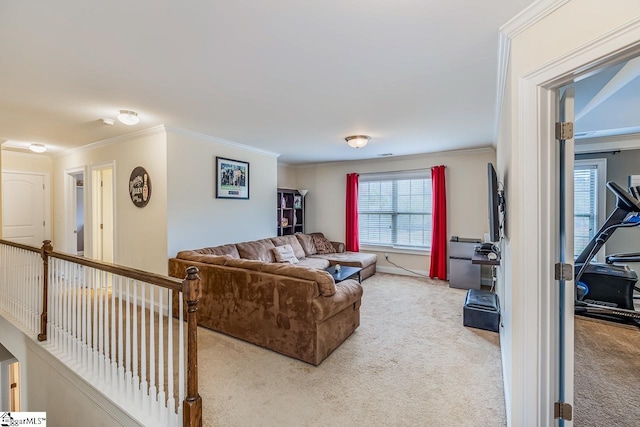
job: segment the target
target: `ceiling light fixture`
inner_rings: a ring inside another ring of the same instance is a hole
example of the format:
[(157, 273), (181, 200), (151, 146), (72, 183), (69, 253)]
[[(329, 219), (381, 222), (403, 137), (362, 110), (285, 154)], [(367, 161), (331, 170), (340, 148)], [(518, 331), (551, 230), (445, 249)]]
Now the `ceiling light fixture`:
[(354, 136), (349, 136), (345, 138), (345, 139), (349, 146), (353, 147), (354, 148), (361, 148), (365, 146), (366, 146), (370, 139), (370, 137), (365, 135), (356, 135)]
[(120, 112), (117, 117), (120, 122), (127, 125), (134, 125), (138, 124), (140, 120), (138, 116), (138, 113), (133, 111), (127, 110), (120, 110)]
[(46, 145), (37, 143), (31, 143), (29, 147), (30, 150), (35, 153), (43, 153), (47, 151)]

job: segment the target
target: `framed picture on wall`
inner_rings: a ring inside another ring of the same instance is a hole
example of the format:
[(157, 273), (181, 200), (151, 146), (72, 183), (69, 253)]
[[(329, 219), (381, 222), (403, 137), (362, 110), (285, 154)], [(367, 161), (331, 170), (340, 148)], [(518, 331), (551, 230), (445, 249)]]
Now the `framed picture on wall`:
[(249, 163), (220, 157), (216, 157), (216, 198), (237, 199), (249, 199)]

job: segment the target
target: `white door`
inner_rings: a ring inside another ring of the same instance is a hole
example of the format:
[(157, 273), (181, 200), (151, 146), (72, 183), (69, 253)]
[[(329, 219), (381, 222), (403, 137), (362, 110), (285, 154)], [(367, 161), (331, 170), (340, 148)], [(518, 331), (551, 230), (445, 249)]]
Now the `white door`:
[[(558, 280), (558, 348), (557, 361), (558, 365), (557, 392), (556, 402), (562, 402), (574, 408), (574, 307), (575, 289), (574, 280)], [(559, 204), (559, 262), (571, 265), (571, 276), (573, 275), (574, 253), (573, 249), (574, 245), (574, 145), (573, 130), (566, 137), (558, 137), (559, 165)], [(574, 87), (567, 87), (561, 93), (558, 111), (560, 113), (557, 121), (574, 124)], [(559, 427), (569, 427), (573, 425), (572, 416), (566, 415), (564, 419), (559, 418), (558, 423)]]
[(45, 199), (44, 176), (30, 173), (2, 172), (2, 237), (7, 240), (29, 245), (40, 247), (45, 237)]
[(113, 172), (113, 168), (103, 168), (93, 170), (92, 177), (92, 237), (92, 258), (107, 262), (114, 262), (114, 201)]

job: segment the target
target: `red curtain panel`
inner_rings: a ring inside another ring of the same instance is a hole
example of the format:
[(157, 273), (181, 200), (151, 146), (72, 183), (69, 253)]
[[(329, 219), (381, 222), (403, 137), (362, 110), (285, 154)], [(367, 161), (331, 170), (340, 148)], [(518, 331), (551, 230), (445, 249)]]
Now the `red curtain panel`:
[(432, 235), (431, 254), (430, 277), (446, 280), (447, 276), (447, 229), (446, 218), (447, 214), (446, 205), (445, 165), (432, 167)]
[(346, 175), (346, 216), (345, 245), (347, 251), (359, 252), (359, 237), (358, 214), (358, 178), (360, 176), (356, 173), (352, 173)]

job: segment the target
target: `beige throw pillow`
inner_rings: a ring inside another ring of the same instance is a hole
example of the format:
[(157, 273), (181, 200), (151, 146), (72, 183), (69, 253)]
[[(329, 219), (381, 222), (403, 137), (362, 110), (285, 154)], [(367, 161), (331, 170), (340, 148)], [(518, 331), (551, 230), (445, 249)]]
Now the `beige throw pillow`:
[(292, 264), (296, 264), (300, 261), (296, 257), (293, 249), (290, 244), (286, 244), (281, 246), (277, 246), (272, 249), (277, 262), (282, 263), (288, 262)]

